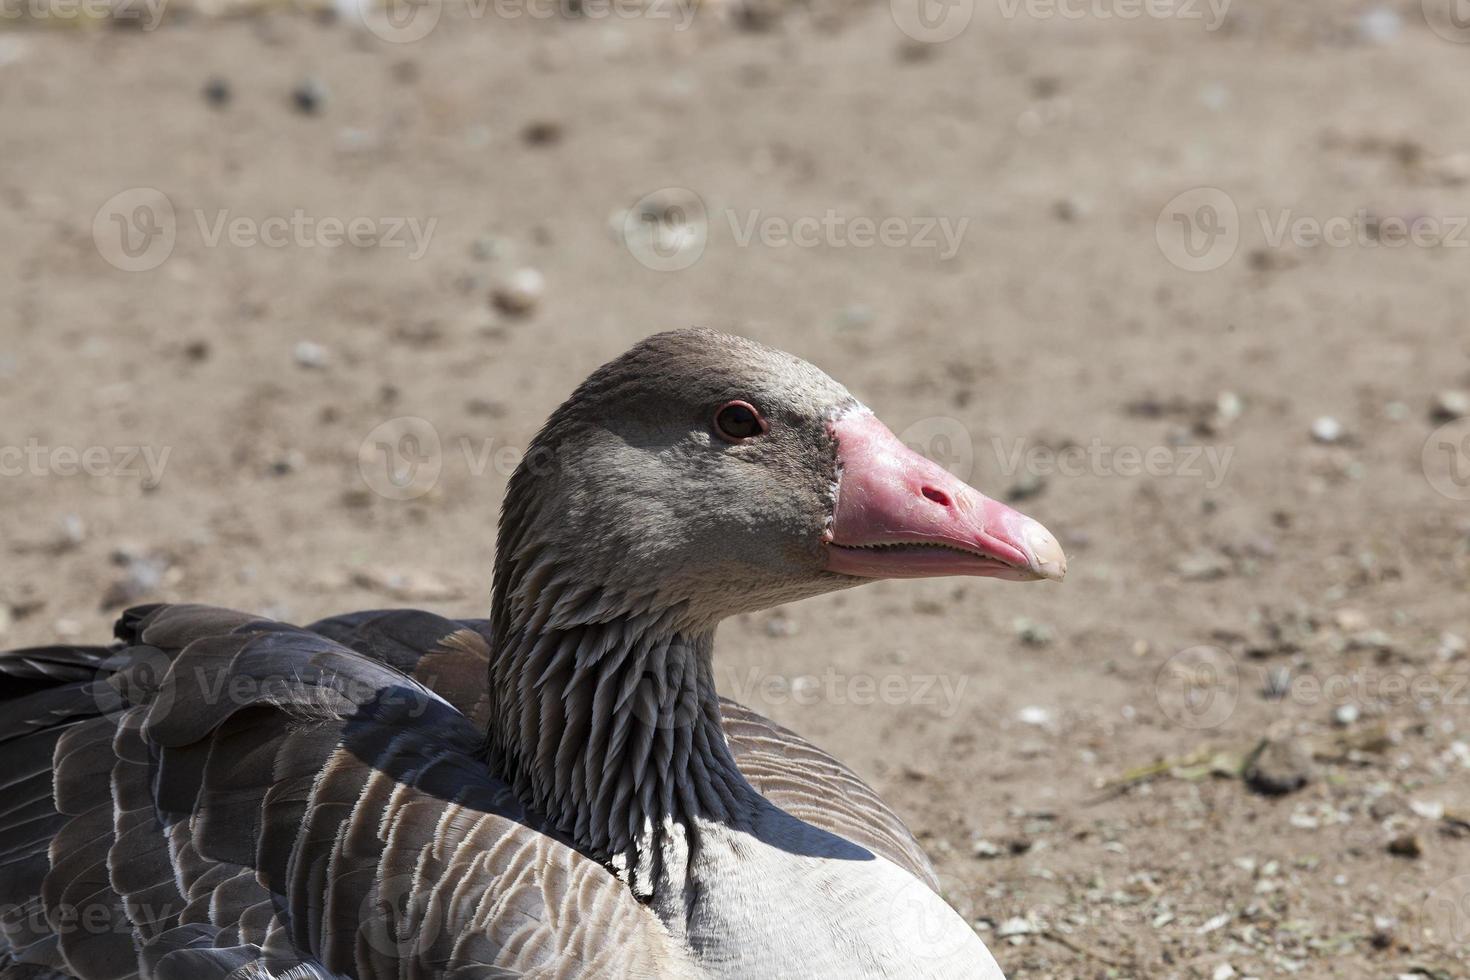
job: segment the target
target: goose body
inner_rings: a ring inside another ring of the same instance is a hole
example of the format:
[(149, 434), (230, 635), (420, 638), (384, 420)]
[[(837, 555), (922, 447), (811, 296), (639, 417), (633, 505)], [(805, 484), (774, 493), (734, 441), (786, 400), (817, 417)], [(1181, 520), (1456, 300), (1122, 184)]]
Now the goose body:
[(655, 336), (593, 375), (550, 420), (512, 481), (501, 518), (492, 619), (455, 621), (412, 610), (363, 612), (297, 627), (207, 606), (144, 606), (123, 615), (112, 647), (48, 647), (0, 655), (0, 980), (274, 977), (619, 978), (1001, 978), (1000, 970), (972, 928), (941, 899), (932, 867), (903, 823), (854, 773), (805, 741), (714, 691), (714, 627), (722, 617), (887, 575), (976, 574), (1015, 579), (1060, 578), (1061, 551), (1039, 525), (985, 498), (899, 446), (842, 388), (808, 364), (735, 337), (689, 331)]

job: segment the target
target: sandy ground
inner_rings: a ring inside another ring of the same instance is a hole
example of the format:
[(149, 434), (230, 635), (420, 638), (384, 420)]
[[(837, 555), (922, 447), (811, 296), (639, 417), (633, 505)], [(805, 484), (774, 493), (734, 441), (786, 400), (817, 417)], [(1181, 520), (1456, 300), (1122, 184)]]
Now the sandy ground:
[[(894, 802), (935, 856), (947, 892), (1016, 978), (1470, 976), (1470, 486), (1470, 424), (1431, 418), (1436, 394), (1469, 387), (1469, 47), (1432, 31), (1417, 5), (1237, 2), (1224, 17), (1113, 17), (1128, 0), (1097, 0), (1076, 17), (984, 0), (963, 32), (940, 44), (905, 36), (887, 5), (729, 8), (684, 30), (679, 16), (533, 19), (449, 7), (424, 39), (388, 44), (359, 26), (291, 11), (216, 19), (175, 11), (155, 30), (0, 28), (0, 555), (0, 627), (5, 645), (103, 638), (122, 603), (191, 598), (302, 621), (355, 607), (410, 604), (462, 615), (486, 611), (495, 519), (507, 469), (544, 416), (593, 367), (654, 330), (697, 323), (741, 332), (807, 357), (843, 381), (893, 426), (990, 493), (1010, 496), (1063, 537), (1073, 570), (1062, 586), (961, 580), (885, 583), (726, 624), (718, 650), (725, 689), (836, 752)], [(1254, 791), (1239, 772), (1261, 740), (1309, 782), (1276, 798)], [(494, 306), (527, 267), (545, 279), (533, 308), (517, 316)], [(432, 462), (394, 483), (379, 443)], [(404, 415), (427, 419), (440, 448), (396, 440)], [(1396, 247), (1394, 218), (1422, 235)], [(222, 106), (203, 94), (212, 78), (229, 90)], [(357, 245), (332, 237), (357, 218)]]

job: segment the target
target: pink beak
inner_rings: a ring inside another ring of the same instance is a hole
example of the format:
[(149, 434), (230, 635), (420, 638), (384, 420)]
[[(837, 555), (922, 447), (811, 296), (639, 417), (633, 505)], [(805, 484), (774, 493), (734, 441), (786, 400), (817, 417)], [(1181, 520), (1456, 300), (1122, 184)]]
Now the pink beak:
[(860, 408), (829, 424), (836, 441), (839, 472), (834, 518), (827, 534), (828, 570), (852, 576), (875, 578), (907, 578), (958, 575), (986, 576), (1018, 581), (1061, 580), (1066, 572), (1066, 559), (1057, 539), (1038, 522), (997, 501), (985, 497), (935, 463), (908, 448), (872, 414)]

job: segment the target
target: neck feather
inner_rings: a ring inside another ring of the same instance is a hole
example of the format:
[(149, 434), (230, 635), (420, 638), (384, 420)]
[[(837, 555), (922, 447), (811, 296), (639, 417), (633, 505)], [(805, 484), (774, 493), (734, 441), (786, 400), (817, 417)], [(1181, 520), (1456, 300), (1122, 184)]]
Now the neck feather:
[(540, 812), (578, 847), (617, 870), (639, 895), (651, 896), (669, 886), (682, 889), (698, 820), (740, 825), (748, 820), (759, 797), (739, 773), (724, 734), (712, 670), (713, 629), (690, 630), (676, 611), (628, 612), (591, 622), (567, 611), (605, 608), (583, 589), (568, 607), (563, 590), (543, 585), (534, 596), (516, 589), (520, 601), (495, 610), (496, 644), (490, 667), (490, 689), (494, 703), (487, 735), (491, 764), (525, 803)]

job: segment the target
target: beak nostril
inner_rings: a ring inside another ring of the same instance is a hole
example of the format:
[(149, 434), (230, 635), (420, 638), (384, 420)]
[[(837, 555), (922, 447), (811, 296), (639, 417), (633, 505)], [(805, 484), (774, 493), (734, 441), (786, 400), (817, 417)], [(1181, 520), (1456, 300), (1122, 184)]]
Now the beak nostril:
[(922, 488), (923, 495), (928, 499), (942, 506), (947, 507), (950, 505), (950, 498), (942, 491), (932, 487), (926, 486)]

